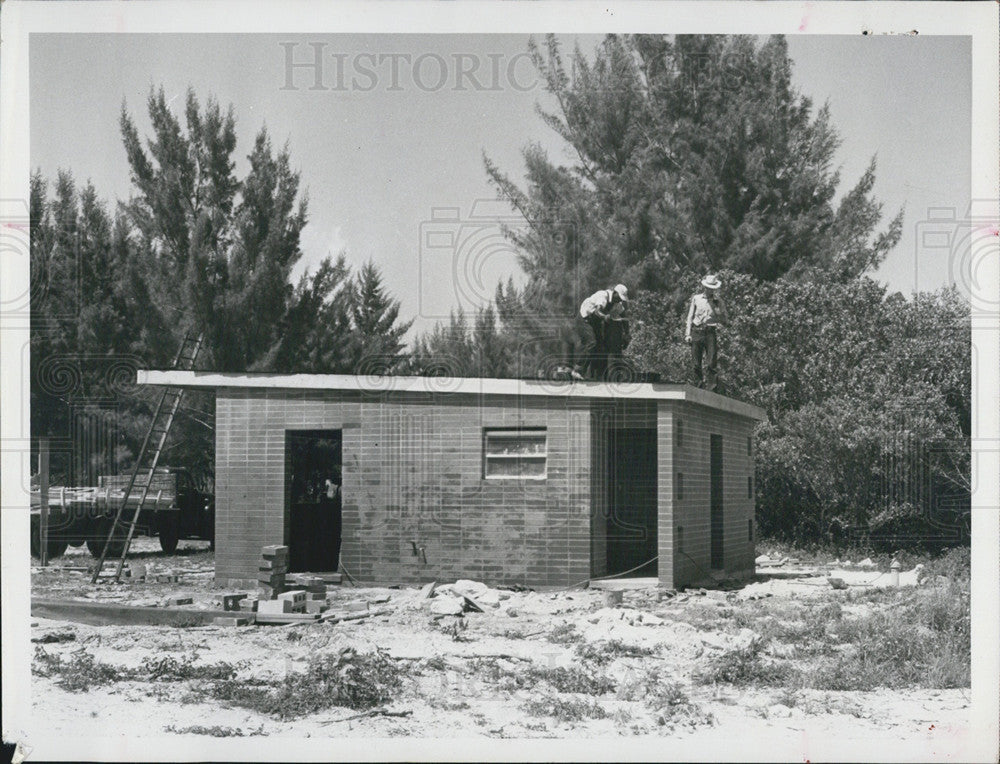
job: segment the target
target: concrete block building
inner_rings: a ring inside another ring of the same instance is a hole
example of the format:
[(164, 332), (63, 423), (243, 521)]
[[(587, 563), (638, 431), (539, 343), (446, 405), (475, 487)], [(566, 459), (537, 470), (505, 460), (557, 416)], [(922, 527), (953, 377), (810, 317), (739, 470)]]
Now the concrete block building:
[(341, 568), (359, 581), (385, 584), (473, 578), (492, 584), (563, 586), (614, 573), (657, 577), (664, 587), (680, 587), (722, 577), (744, 577), (753, 574), (755, 553), (753, 428), (765, 416), (758, 407), (686, 385), (417, 377), (371, 377), (332, 375), (223, 374), (192, 371), (140, 371), (139, 384), (216, 390), (216, 579), (226, 581), (253, 579), (264, 544), (288, 544), (294, 569), (324, 572)]

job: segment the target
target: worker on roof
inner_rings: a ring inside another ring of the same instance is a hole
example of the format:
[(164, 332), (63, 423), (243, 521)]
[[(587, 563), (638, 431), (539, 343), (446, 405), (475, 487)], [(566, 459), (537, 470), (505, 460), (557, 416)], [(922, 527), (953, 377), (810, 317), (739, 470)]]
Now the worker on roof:
[(692, 360), (694, 380), (697, 385), (711, 391), (715, 391), (717, 386), (717, 357), (718, 353), (717, 328), (729, 321), (726, 309), (720, 293), (722, 284), (716, 275), (710, 274), (701, 280), (702, 290), (692, 296), (687, 317), (685, 339), (692, 349)]
[(584, 300), (580, 308), (580, 315), (590, 327), (594, 336), (593, 349), (588, 357), (588, 370), (591, 377), (600, 378), (606, 369), (609, 349), (607, 343), (607, 322), (612, 320), (612, 312), (619, 305), (622, 312), (628, 301), (628, 292), (625, 285), (619, 284), (614, 287), (596, 292)]

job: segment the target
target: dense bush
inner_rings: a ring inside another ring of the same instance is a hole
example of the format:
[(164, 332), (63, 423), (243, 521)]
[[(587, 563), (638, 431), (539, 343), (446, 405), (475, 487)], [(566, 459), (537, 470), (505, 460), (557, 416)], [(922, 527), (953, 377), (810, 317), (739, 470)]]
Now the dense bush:
[[(875, 548), (952, 545), (966, 541), (969, 500), (970, 368), (971, 340), (968, 306), (953, 288), (905, 299), (866, 277), (845, 283), (773, 281), (764, 283), (744, 274), (722, 274), (731, 321), (720, 333), (723, 392), (765, 408), (769, 418), (756, 431), (757, 500), (758, 520), (762, 534), (799, 542), (871, 543)], [(636, 301), (637, 326), (628, 353), (636, 367), (658, 371), (668, 380), (688, 381), (688, 354), (682, 338), (682, 314), (670, 299), (647, 296)]]

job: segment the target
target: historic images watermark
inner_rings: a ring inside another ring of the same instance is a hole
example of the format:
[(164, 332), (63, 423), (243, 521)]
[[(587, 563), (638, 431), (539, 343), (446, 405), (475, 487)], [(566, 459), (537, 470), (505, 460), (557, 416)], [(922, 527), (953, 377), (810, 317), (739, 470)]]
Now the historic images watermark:
[(301, 42), (284, 41), (280, 43), (284, 58), (284, 78), (281, 90), (337, 91), (341, 92), (402, 91), (410, 87), (429, 93), (444, 90), (467, 91), (529, 91), (540, 87), (541, 81), (528, 52), (514, 54), (457, 52), (445, 55), (429, 51), (415, 55), (407, 52), (359, 52), (350, 54), (338, 51), (334, 44), (323, 41)]
[[(443, 91), (500, 92), (505, 90), (527, 92), (544, 89), (547, 78), (536, 64), (535, 55), (545, 61), (548, 54), (541, 40), (535, 50), (515, 53), (458, 51), (445, 54), (434, 51), (416, 53), (397, 51), (364, 51), (348, 53), (341, 50), (333, 41), (283, 41), (279, 43), (282, 66), (281, 91), (353, 92), (366, 93), (378, 90), (398, 92), (413, 88), (426, 93)], [(681, 54), (675, 51), (667, 64), (669, 75), (692, 81), (708, 74), (721, 78), (726, 86), (735, 86), (743, 81), (751, 67), (743, 55), (735, 54), (716, 61), (706, 53)], [(574, 59), (558, 64), (563, 75), (574, 81), (580, 74)]]

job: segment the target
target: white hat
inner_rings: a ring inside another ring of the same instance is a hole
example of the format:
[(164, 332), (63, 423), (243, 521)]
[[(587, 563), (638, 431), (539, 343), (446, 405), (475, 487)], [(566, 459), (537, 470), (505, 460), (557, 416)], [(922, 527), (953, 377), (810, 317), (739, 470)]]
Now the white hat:
[(717, 289), (721, 287), (722, 283), (715, 274), (710, 274), (701, 280), (701, 285), (709, 289)]
[(614, 287), (613, 291), (617, 293), (619, 297), (622, 301), (628, 301), (628, 293), (627, 288), (624, 284), (619, 284)]

